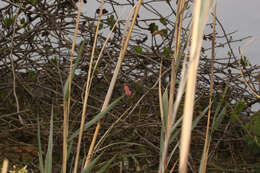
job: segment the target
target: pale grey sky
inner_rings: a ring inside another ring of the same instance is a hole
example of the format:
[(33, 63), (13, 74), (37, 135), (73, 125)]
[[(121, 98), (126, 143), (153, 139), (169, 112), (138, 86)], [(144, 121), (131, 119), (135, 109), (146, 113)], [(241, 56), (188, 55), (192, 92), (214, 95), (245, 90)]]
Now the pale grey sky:
[[(260, 8), (260, 0), (216, 0), (217, 4), (217, 14), (218, 18), (222, 23), (228, 34), (233, 31), (237, 31), (233, 36), (234, 39), (237, 39), (248, 36), (259, 37), (259, 40), (254, 41), (246, 50), (245, 55), (249, 60), (253, 64), (260, 65), (260, 57), (257, 56), (260, 52), (260, 12), (259, 14)], [(95, 11), (99, 5), (96, 1), (89, 1), (85, 6), (84, 11), (85, 15), (88, 15), (94, 17)], [(155, 2), (152, 4), (155, 9), (165, 16), (169, 15), (169, 8), (166, 3), (159, 1), (161, 2)], [(244, 42), (240, 42), (233, 44), (233, 48), (238, 56), (238, 47), (243, 46), (246, 42), (245, 40)], [(141, 8), (140, 12), (146, 16), (153, 17), (153, 15)], [(126, 9), (120, 8), (116, 10), (120, 11), (124, 11), (125, 14), (132, 6), (127, 6), (130, 8), (124, 8)], [(175, 7), (175, 1), (173, 0), (172, 3)], [(109, 8), (107, 5), (105, 8)], [(119, 1), (122, 2), (124, 1)]]
[[(260, 0), (217, 0), (217, 15), (223, 24), (225, 28), (228, 32), (235, 31), (239, 31), (233, 36), (238, 38), (241, 37), (249, 36), (258, 37), (259, 39), (255, 41), (251, 44), (249, 46), (246, 50), (245, 54), (252, 64), (260, 65), (260, 57), (258, 56), (260, 52)], [(241, 46), (246, 42), (240, 42), (235, 45), (237, 46)], [(237, 53), (237, 47), (233, 46)]]

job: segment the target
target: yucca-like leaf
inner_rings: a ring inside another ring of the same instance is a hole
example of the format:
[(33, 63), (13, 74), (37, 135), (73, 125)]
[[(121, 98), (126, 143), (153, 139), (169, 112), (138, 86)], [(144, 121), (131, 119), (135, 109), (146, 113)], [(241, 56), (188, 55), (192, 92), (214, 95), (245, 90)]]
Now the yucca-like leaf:
[[(125, 96), (122, 96), (120, 97), (114, 101), (101, 112), (97, 115), (90, 121), (85, 124), (84, 126), (84, 130), (85, 130), (94, 124), (99, 120), (105, 116), (107, 112), (109, 112), (121, 99)], [(79, 128), (77, 131), (76, 129), (76, 133), (75, 131), (68, 140), (69, 141), (70, 141), (76, 137), (77, 137), (80, 131)]]
[[(72, 79), (73, 79), (75, 72), (75, 71), (78, 66), (79, 60), (83, 51), (83, 48), (85, 44), (85, 40), (81, 43), (78, 55), (76, 59), (75, 65), (74, 63), (72, 70), (72, 74), (70, 75), (72, 75)], [(68, 98), (68, 93), (69, 83), (70, 77), (68, 76), (64, 85), (63, 93), (64, 95), (64, 99), (67, 100)]]
[(45, 173), (51, 173), (52, 171), (52, 155), (53, 151), (52, 153), (53, 149), (53, 109), (52, 107), (52, 112), (51, 116), (50, 127), (49, 136), (48, 147), (46, 156), (45, 161)]
[(37, 128), (38, 126), (37, 135), (38, 142), (39, 156), (39, 162), (40, 172), (43, 173), (44, 173), (43, 157), (42, 154), (41, 142), (40, 131), (40, 127), (39, 116), (37, 113), (37, 125), (38, 123)]
[(102, 152), (101, 154), (89, 163), (88, 166), (80, 173), (88, 173), (93, 169), (100, 158), (103, 154)]
[(114, 161), (117, 156), (116, 154), (115, 156), (114, 156), (108, 161), (107, 162), (97, 173), (102, 173), (106, 171), (109, 167), (113, 161)]

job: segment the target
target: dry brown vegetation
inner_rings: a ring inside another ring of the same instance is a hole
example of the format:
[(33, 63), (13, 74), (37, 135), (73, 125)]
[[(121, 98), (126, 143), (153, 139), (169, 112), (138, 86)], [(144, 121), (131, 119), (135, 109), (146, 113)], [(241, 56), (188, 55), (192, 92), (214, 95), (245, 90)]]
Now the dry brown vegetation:
[[(21, 165), (28, 165), (30, 170), (38, 171), (37, 115), (39, 116), (42, 144), (45, 152), (48, 142), (49, 128), (52, 106), (54, 114), (54, 148), (53, 152), (54, 172), (58, 172), (62, 159), (63, 98), (63, 88), (69, 73), (70, 55), (77, 11), (71, 1), (37, 1), (29, 0), (20, 2), (4, 0), (0, 5), (1, 27), (0, 41), (0, 160), (7, 158), (12, 164)], [(162, 62), (162, 85), (164, 90), (168, 87), (171, 64), (171, 58), (173, 47), (173, 32), (175, 23), (170, 18), (175, 18), (174, 3), (168, 3), (172, 10), (170, 17), (163, 16), (151, 7), (155, 4), (148, 2), (143, 4), (143, 8), (148, 8), (158, 16), (154, 18), (150, 18), (141, 14), (137, 20), (113, 94), (112, 101), (124, 94), (123, 85), (127, 82), (132, 92), (131, 97), (124, 97), (102, 120), (102, 125), (98, 135), (98, 144), (95, 149), (95, 155), (105, 152), (96, 165), (95, 171), (114, 156), (117, 156), (108, 172), (119, 172), (121, 168), (126, 172), (157, 172), (159, 166), (161, 125), (158, 89), (160, 63)], [(236, 109), (237, 103), (242, 101), (245, 105), (241, 111), (245, 114), (252, 114), (251, 106), (259, 100), (248, 90), (241, 77), (237, 61), (238, 54), (236, 49), (232, 50), (232, 43), (244, 40), (244, 38), (235, 40), (230, 33), (226, 33), (221, 24), (217, 23), (218, 34), (216, 36), (215, 48), (227, 51), (224, 56), (216, 56), (214, 63), (214, 79), (212, 117), (212, 122), (217, 109), (226, 111), (211, 137), (211, 142), (208, 159), (208, 172), (250, 172), (256, 169), (254, 163), (259, 162), (252, 148), (248, 146), (244, 138), (244, 131), (241, 125), (230, 121), (230, 113)], [(74, 58), (78, 55), (81, 41), (86, 40), (71, 87), (71, 103), (69, 121), (69, 136), (79, 129), (84, 94), (94, 37), (97, 19), (81, 14)], [(86, 116), (86, 123), (94, 118), (100, 111), (119, 56), (123, 34), (124, 22), (120, 21), (110, 39), (99, 63), (92, 82)], [(197, 80), (194, 119), (202, 114), (209, 102), (209, 88), (210, 60), (207, 53), (212, 49), (206, 46), (202, 48)], [(205, 138), (207, 119), (206, 113), (200, 120), (193, 131), (188, 165), (190, 173), (198, 171)], [(255, 80), (257, 66), (251, 66), (244, 57), (243, 62), (243, 71), (247, 81), (257, 91), (257, 84)], [(107, 32), (113, 25), (118, 16), (117, 12), (111, 9), (106, 9), (107, 13), (103, 14), (101, 31)], [(95, 129), (94, 125), (84, 132), (81, 147), (81, 158), (86, 156)], [(105, 34), (100, 33), (97, 40), (94, 63), (106, 39)], [(189, 28), (183, 28), (181, 48), (184, 48), (188, 36)], [(171, 168), (178, 160), (178, 149), (173, 155), (170, 162)], [(72, 146), (71, 163), (67, 166), (71, 169), (76, 143), (76, 139)], [(204, 35), (204, 41), (210, 43), (213, 36), (209, 33)], [(124, 6), (118, 2), (106, 1), (106, 5), (117, 6)], [(171, 152), (179, 140), (179, 136), (169, 146)], [(183, 102), (181, 103), (177, 117), (182, 117)], [(177, 72), (176, 88), (180, 77), (180, 68)], [(192, 4), (187, 2), (187, 14), (190, 13), (188, 9)], [(131, 4), (130, 0), (123, 3)], [(206, 27), (210, 30), (210, 23)]]

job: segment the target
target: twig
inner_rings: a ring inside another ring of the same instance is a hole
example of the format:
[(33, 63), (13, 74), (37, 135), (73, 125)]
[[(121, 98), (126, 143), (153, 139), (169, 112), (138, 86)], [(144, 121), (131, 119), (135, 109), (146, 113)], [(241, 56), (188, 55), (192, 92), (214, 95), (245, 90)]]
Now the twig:
[[(14, 41), (14, 40), (16, 29), (17, 24), (16, 26), (17, 19), (19, 15), (22, 4), (23, 3), (19, 3), (19, 7), (17, 11), (16, 15), (13, 22), (14, 22), (13, 25), (13, 32), (11, 40), (11, 44), (10, 57), (12, 67), (13, 83), (13, 92), (15, 99), (16, 103), (16, 107), (17, 113), (21, 112), (20, 111), (20, 107), (19, 102), (16, 91), (16, 79), (14, 63), (13, 55)], [(20, 123), (24, 125), (24, 122), (21, 116), (18, 114), (18, 116)]]

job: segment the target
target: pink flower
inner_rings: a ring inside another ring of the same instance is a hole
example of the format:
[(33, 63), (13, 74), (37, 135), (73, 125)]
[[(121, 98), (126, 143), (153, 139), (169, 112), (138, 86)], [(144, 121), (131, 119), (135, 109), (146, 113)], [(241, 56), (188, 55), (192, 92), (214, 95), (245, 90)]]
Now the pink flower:
[(124, 84), (124, 91), (126, 95), (127, 96), (131, 96), (131, 92), (127, 84)]

